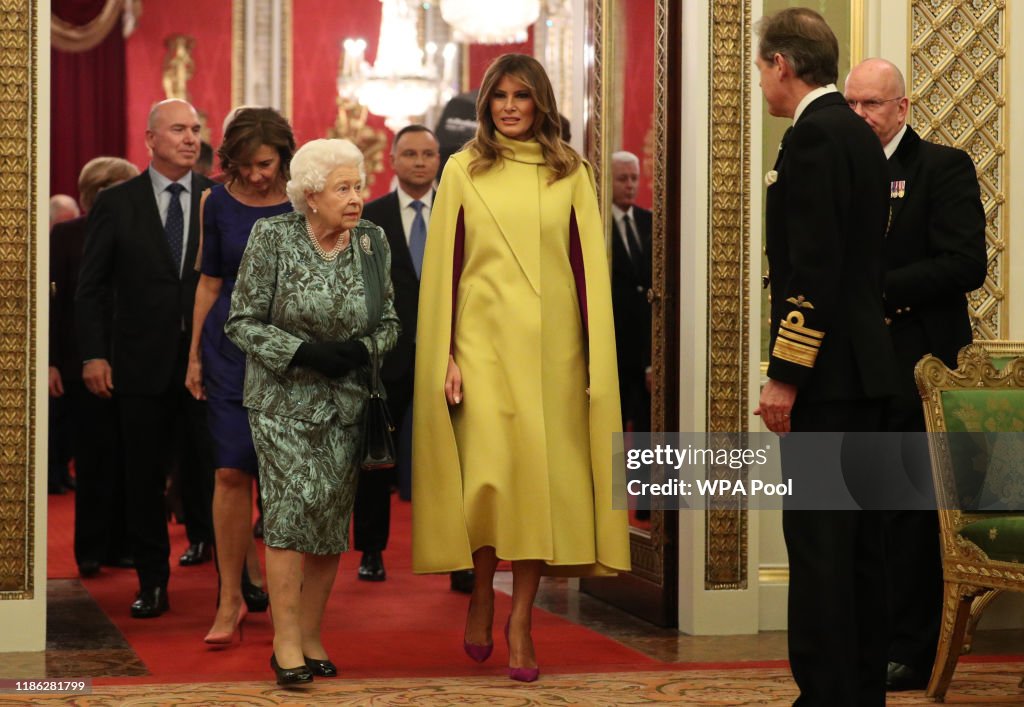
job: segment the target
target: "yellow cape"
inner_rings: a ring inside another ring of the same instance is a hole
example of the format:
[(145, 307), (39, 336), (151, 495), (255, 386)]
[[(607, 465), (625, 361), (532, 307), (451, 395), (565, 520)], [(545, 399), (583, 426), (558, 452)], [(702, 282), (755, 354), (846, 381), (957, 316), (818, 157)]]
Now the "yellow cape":
[[(415, 379), (413, 451), (413, 563), (415, 572), (445, 572), (472, 567), (472, 550), (491, 544), (501, 559), (544, 559), (547, 574), (582, 576), (605, 575), (630, 568), (627, 514), (612, 508), (613, 477), (623, 484), (625, 474), (619, 462), (613, 470), (612, 438), (621, 428), (610, 284), (603, 229), (589, 165), (550, 185), (539, 143), (503, 141), (515, 154), (481, 175), (469, 176), (470, 152), (458, 153), (447, 162), (432, 209), (420, 290)], [(575, 213), (585, 273), (589, 339), (585, 332), (569, 259), (570, 221)], [(451, 343), (463, 378), (463, 403), (449, 410), (443, 389)], [(453, 252), (460, 211), (465, 225), (465, 253), (455, 307), (456, 320), (452, 339)]]

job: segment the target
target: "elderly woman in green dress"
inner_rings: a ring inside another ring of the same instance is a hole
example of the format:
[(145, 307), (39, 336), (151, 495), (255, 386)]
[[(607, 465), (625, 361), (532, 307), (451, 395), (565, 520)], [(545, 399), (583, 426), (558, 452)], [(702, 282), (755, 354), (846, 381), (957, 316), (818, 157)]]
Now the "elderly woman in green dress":
[(287, 193), (296, 211), (256, 221), (242, 260), (224, 331), (248, 356), (243, 402), (248, 409), (258, 460), (264, 511), (267, 576), (275, 633), (271, 664), (279, 684), (286, 686), (310, 683), (314, 674), (328, 678), (338, 673), (321, 643), (321, 618), (335, 578), (340, 553), (346, 550), (357, 477), (357, 455), (369, 380), (368, 353), (374, 343), (380, 354), (394, 347), (399, 329), (390, 277), (390, 253), (384, 232), (362, 219), (363, 155), (350, 141), (312, 140), (294, 153)]

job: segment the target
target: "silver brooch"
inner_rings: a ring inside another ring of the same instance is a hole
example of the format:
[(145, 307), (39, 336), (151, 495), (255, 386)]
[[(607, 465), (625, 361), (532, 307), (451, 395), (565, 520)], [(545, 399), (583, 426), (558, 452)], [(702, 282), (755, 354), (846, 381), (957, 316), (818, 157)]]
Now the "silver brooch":
[(360, 236), (359, 241), (360, 246), (364, 252), (368, 255), (373, 255), (371, 244), (371, 240), (368, 234), (365, 233)]

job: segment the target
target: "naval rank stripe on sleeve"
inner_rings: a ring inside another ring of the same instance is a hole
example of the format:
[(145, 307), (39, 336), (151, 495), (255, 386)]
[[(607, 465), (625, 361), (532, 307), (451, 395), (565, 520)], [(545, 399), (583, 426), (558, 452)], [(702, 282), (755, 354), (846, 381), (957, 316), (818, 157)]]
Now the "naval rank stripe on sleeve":
[(807, 367), (813, 367), (822, 341), (824, 337), (824, 332), (804, 326), (804, 315), (798, 311), (791, 311), (781, 323), (772, 353), (774, 357), (799, 365)]

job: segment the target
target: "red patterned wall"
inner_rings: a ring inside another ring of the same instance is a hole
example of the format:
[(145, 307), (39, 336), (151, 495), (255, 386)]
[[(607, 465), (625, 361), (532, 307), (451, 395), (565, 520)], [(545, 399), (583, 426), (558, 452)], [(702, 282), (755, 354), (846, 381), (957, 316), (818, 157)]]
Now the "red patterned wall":
[(149, 158), (144, 137), (146, 121), (151, 105), (165, 97), (162, 85), (162, 66), (166, 54), (165, 39), (174, 34), (186, 34), (195, 40), (192, 56), (195, 64), (194, 74), (188, 85), (193, 104), (200, 111), (206, 114), (214, 148), (220, 143), (220, 126), (231, 105), (231, 36), (232, 3), (228, 0), (176, 0), (172, 2), (147, 2), (135, 31), (126, 43), (127, 75), (127, 133), (126, 142), (127, 158), (142, 169), (148, 164)]
[(619, 39), (624, 50), (620, 55), (628, 58), (624, 69), (622, 111), (623, 124), (622, 144), (613, 148), (630, 151), (641, 159), (641, 175), (636, 201), (639, 206), (650, 208), (652, 203), (651, 166), (645, 156), (645, 140), (652, 126), (654, 99), (654, 0), (633, 0), (629, 5), (629, 12), (623, 11), (619, 17), (623, 26)]

